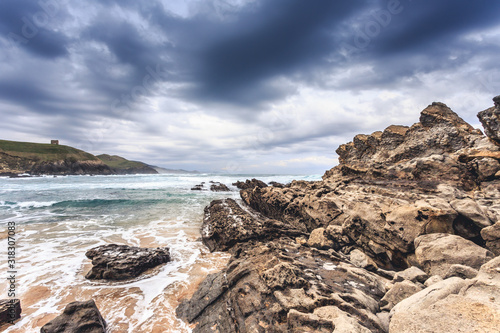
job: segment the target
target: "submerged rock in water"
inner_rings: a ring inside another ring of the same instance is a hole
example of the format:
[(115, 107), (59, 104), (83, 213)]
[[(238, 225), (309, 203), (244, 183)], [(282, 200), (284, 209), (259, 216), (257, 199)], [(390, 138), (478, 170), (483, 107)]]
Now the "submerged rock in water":
[(210, 186), (210, 190), (214, 192), (229, 192), (230, 190), (225, 184), (218, 182), (213, 182)]
[(16, 320), (20, 318), (22, 310), (21, 308), (21, 304), (19, 299), (0, 299), (0, 326), (6, 323), (12, 323)]
[(110, 244), (97, 247), (87, 251), (85, 255), (92, 260), (93, 267), (86, 275), (86, 279), (95, 279), (122, 280), (136, 277), (148, 269), (170, 261), (170, 254), (168, 248), (145, 248), (133, 247), (125, 245)]
[(63, 313), (45, 325), (41, 329), (41, 333), (75, 333), (79, 332), (84, 333), (106, 333), (106, 323), (93, 300), (82, 302), (72, 302), (67, 305)]

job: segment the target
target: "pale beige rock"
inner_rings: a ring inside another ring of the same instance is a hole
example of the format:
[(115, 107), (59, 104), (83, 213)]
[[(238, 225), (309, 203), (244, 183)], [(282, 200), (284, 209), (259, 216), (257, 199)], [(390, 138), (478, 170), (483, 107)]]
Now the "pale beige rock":
[(377, 265), (376, 264), (371, 258), (361, 251), (357, 249), (355, 249), (349, 255), (351, 263), (356, 266), (362, 268), (366, 268), (377, 269)]
[(393, 287), (387, 292), (380, 302), (380, 309), (384, 311), (389, 311), (398, 303), (412, 295), (422, 290), (422, 288), (414, 283), (405, 279), (404, 281), (395, 283)]
[(311, 232), (310, 236), (307, 243), (309, 246), (314, 247), (320, 249), (325, 249), (332, 248), (334, 244), (330, 239), (328, 239), (325, 233), (325, 228), (317, 228)]
[(460, 214), (468, 218), (474, 222), (479, 228), (484, 228), (492, 225), (492, 223), (485, 213), (473, 199), (467, 198), (468, 199), (455, 200), (450, 203), (453, 209), (454, 209)]
[(500, 255), (500, 222), (498, 222), (493, 225), (489, 227), (487, 227), (481, 230), (481, 236), (486, 242), (486, 247), (490, 250), (497, 255)]
[(451, 265), (449, 269), (445, 275), (444, 278), (445, 279), (452, 277), (458, 277), (464, 279), (470, 279), (474, 278), (478, 275), (479, 271), (475, 269), (468, 266), (456, 264), (452, 265)]
[(431, 333), (438, 332), (447, 333), (464, 332), (497, 333), (500, 326), (500, 271), (500, 257), (497, 257), (481, 266), (478, 276), (471, 280), (464, 280), (457, 277), (453, 277), (434, 284), (397, 304), (391, 311), (392, 316), (390, 326), (389, 333), (411, 333), (416, 332)]
[(441, 276), (435, 275), (427, 279), (424, 283), (425, 286), (428, 287), (432, 285), (441, 281), (443, 281), (443, 278)]
[(406, 270), (399, 272), (396, 273), (393, 280), (396, 282), (400, 282), (404, 280), (408, 280), (414, 282), (418, 282), (423, 283), (428, 279), (428, 275), (423, 271), (417, 267), (413, 266), (411, 267), (406, 269)]
[(447, 234), (429, 234), (420, 236), (415, 239), (415, 254), (420, 266), (430, 275), (439, 275), (444, 277), (452, 264), (462, 264), (476, 269), (494, 257), (493, 253), (479, 246), (474, 243), (459, 236)]

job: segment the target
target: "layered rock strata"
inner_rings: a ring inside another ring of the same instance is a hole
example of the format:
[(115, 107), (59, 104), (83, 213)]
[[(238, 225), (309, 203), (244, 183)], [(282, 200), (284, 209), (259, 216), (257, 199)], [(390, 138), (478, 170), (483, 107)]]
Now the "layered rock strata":
[[(486, 136), (468, 124), (443, 103), (433, 103), (422, 111), (419, 122), (411, 126), (390, 126), (381, 132), (356, 136), (353, 141), (337, 148), (340, 164), (325, 173), (321, 182), (296, 181), (284, 186), (261, 186), (254, 180), (239, 184), (242, 203), (227, 199), (213, 202), (205, 210), (201, 237), (211, 251), (228, 251), (233, 255), (226, 269), (207, 278), (191, 298), (178, 306), (177, 315), (191, 323), (196, 323), (195, 332), (456, 332), (459, 326), (490, 333), (500, 315), (498, 304), (499, 284), (490, 280), (497, 279), (500, 239), (500, 154), (497, 111), (499, 98), (495, 98), (495, 106), (478, 115), (485, 126)], [(445, 315), (450, 315), (449, 325), (434, 321)], [(452, 323), (464, 310), (471, 315)], [(434, 311), (442, 304), (447, 310)]]
[(133, 278), (138, 276), (146, 270), (170, 261), (170, 254), (168, 248), (145, 248), (133, 247), (125, 245), (110, 244), (104, 245), (88, 250), (85, 255), (92, 260), (92, 269), (87, 273), (86, 278), (91, 279), (123, 280)]

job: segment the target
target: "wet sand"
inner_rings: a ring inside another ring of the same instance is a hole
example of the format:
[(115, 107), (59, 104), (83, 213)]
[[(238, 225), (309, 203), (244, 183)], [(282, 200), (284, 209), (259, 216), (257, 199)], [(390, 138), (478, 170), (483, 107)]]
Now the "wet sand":
[[(146, 247), (169, 246), (169, 238), (174, 261), (148, 271), (135, 280), (122, 282), (88, 281), (84, 277), (91, 267), (91, 261), (83, 256), (90, 247), (85, 238), (61, 236), (69, 230), (65, 225), (27, 225), (19, 230), (19, 243), (29, 243), (32, 249), (20, 245), (18, 254), (19, 270), (17, 286), (23, 311), (21, 320), (17, 321), (15, 326), (3, 326), (0, 330), (11, 333), (29, 333), (38, 332), (42, 326), (60, 314), (69, 302), (94, 299), (108, 325), (109, 332), (151, 333), (180, 332), (190, 332), (190, 327), (175, 316), (175, 309), (181, 300), (192, 295), (201, 281), (210, 273), (218, 271), (226, 265), (229, 255), (221, 253), (210, 253), (198, 240), (200, 236), (197, 227), (180, 225), (163, 228), (161, 223), (132, 231), (133, 237), (118, 232), (105, 235), (94, 243), (115, 243)], [(46, 263), (33, 256), (39, 248), (44, 248), (44, 242), (39, 235), (40, 234), (60, 236), (53, 239), (47, 237), (52, 256), (45, 256)], [(0, 290), (7, 291), (7, 283), (3, 280), (0, 284)], [(172, 244), (174, 239), (181, 239), (180, 244)], [(64, 267), (66, 257), (68, 262), (68, 267)], [(28, 269), (27, 265), (35, 266)]]

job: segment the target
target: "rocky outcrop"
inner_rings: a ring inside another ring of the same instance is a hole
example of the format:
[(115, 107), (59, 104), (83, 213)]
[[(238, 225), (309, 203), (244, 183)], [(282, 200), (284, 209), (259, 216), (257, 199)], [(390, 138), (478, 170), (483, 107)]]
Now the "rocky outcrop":
[(106, 333), (106, 323), (93, 300), (82, 302), (72, 302), (67, 305), (62, 314), (43, 326), (41, 329), (41, 333), (73, 333), (77, 332), (94, 333)]
[(110, 167), (100, 161), (90, 160), (86, 161), (60, 160), (62, 161), (46, 162), (41, 162), (34, 165), (29, 172), (32, 175), (83, 175), (87, 174), (110, 175), (115, 173)]
[(11, 324), (21, 317), (21, 312), (22, 312), (20, 300), (18, 299), (0, 299), (0, 328), (4, 324), (10, 323)]
[[(190, 300), (185, 300), (178, 309), (177, 314), (196, 326), (194, 331), (247, 332), (272, 330), (278, 332), (417, 332), (420, 318), (410, 320), (411, 316), (426, 318), (423, 331), (438, 332), (445, 327), (431, 322), (446, 314), (434, 310), (446, 298), (447, 311), (458, 317), (461, 307), (453, 300), (458, 294), (464, 302), (464, 309), (473, 313), (473, 324), (463, 327), (488, 330), (490, 326), (477, 316), (473, 302), (483, 302), (488, 315), (496, 315), (496, 308), (486, 302), (489, 298), (487, 281), (481, 271), (498, 252), (498, 223), (500, 216), (500, 148), (479, 130), (473, 128), (443, 103), (433, 103), (422, 111), (419, 122), (411, 126), (390, 126), (383, 131), (354, 137), (353, 141), (338, 148), (339, 165), (326, 172), (321, 182), (294, 181), (286, 186), (258, 186), (252, 181), (239, 184), (242, 203), (228, 200), (216, 201), (206, 208), (202, 231), (204, 243), (212, 250), (230, 251), (233, 256), (226, 269), (207, 278)], [(437, 313), (425, 317), (425, 311)], [(414, 307), (405, 302), (411, 299)]]
[(85, 255), (92, 260), (92, 269), (87, 273), (86, 278), (91, 279), (123, 280), (133, 278), (138, 276), (146, 270), (170, 261), (169, 248), (158, 248), (154, 249), (146, 248), (133, 247), (125, 245), (109, 244), (104, 245), (88, 250)]
[(225, 184), (218, 182), (210, 181), (210, 186), (211, 187), (207, 188), (205, 182), (203, 182), (191, 188), (191, 190), (196, 191), (208, 191), (210, 188), (210, 191), (215, 192), (227, 192), (231, 191)]
[(245, 243), (239, 243), (232, 248), (233, 257), (226, 268), (222, 272), (210, 275), (203, 282), (190, 300), (185, 300), (177, 309), (178, 316), (192, 323), (198, 323), (192, 332), (263, 332), (271, 330), (275, 332), (299, 332), (307, 330), (313, 332), (331, 332), (335, 328), (349, 333), (353, 327), (363, 332), (383, 332), (382, 324), (376, 314), (378, 310), (378, 302), (385, 292), (386, 279), (352, 265), (341, 255), (332, 250), (324, 251), (302, 246), (292, 238), (281, 237), (268, 241), (251, 240)]
[(228, 192), (231, 190), (225, 184), (218, 182), (211, 182), (210, 189), (213, 192)]
[(500, 146), (500, 95), (493, 98), (494, 105), (495, 106), (478, 113), (478, 117), (482, 124), (485, 130), (485, 134), (494, 142)]
[(262, 181), (254, 178), (250, 180), (247, 179), (245, 182), (238, 181), (232, 184), (234, 186), (242, 190), (245, 189), (252, 189), (256, 187), (263, 188), (267, 187), (268, 185)]
[(458, 332), (479, 332), (490, 333), (497, 332), (500, 325), (500, 304), (498, 300), (500, 296), (500, 256), (481, 266), (479, 275), (473, 279), (462, 279), (458, 277), (452, 277), (432, 285), (400, 302), (391, 310), (390, 333), (431, 332), (451, 333)]
[(470, 241), (466, 240), (459, 236), (447, 234), (435, 233), (433, 234), (423, 235), (415, 239), (415, 256), (418, 263), (429, 275), (438, 275), (444, 278), (451, 266), (457, 264), (468, 266), (474, 268), (479, 269), (481, 265), (492, 259), (495, 255), (486, 249), (477, 245)]

